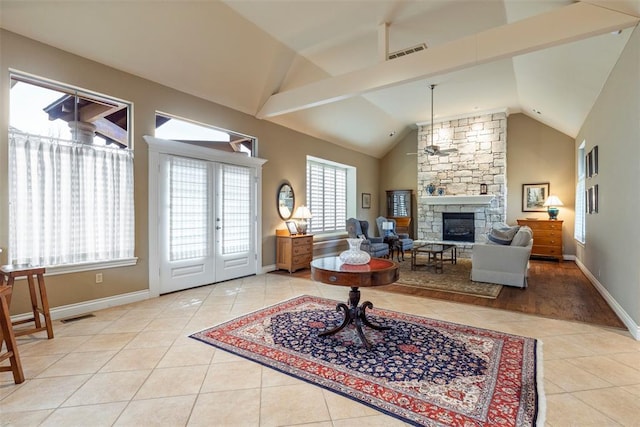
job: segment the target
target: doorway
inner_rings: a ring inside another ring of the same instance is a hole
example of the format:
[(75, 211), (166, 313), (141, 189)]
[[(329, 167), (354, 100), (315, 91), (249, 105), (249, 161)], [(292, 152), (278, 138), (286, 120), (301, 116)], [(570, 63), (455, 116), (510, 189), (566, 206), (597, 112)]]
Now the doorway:
[(262, 165), (264, 160), (153, 137), (144, 136), (149, 146), (149, 275), (151, 295), (158, 295), (254, 274), (261, 271), (261, 229), (259, 221), (261, 201), (260, 186)]

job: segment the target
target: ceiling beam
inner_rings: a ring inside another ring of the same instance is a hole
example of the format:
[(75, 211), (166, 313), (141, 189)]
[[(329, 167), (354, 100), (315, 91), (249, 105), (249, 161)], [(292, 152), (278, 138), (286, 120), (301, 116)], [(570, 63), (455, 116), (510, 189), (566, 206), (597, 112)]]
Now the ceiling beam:
[(368, 68), (347, 73), (271, 95), (255, 117), (262, 119), (323, 105), (370, 92), (454, 71), (559, 45), (634, 26), (639, 22), (640, 18), (583, 2), (579, 2), (516, 22), (491, 29), (451, 42), (393, 60), (378, 63)]

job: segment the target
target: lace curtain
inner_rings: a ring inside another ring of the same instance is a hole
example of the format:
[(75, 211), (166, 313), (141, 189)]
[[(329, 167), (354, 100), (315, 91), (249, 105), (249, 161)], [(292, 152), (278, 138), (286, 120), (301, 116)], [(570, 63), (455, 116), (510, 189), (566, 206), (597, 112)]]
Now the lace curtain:
[(129, 150), (108, 148), (18, 133), (9, 132), (9, 165), (10, 229), (9, 262), (48, 266), (124, 259), (134, 257), (133, 153)]

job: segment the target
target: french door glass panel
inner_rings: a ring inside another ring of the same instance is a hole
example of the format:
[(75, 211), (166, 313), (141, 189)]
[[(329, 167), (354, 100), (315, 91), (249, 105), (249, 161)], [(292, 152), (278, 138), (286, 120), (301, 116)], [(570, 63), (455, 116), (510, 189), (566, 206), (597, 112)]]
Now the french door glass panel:
[(217, 214), (216, 218), (217, 244), (216, 269), (216, 280), (225, 280), (246, 275), (255, 274), (256, 265), (255, 252), (255, 223), (256, 219), (255, 210), (255, 184), (254, 169), (237, 165), (223, 164), (217, 164), (218, 199), (216, 204)]
[(161, 160), (161, 180), (160, 215), (161, 223), (160, 240), (162, 253), (160, 271), (160, 294), (186, 289), (214, 282), (214, 271), (212, 217), (212, 166), (210, 162), (176, 156), (162, 155)]

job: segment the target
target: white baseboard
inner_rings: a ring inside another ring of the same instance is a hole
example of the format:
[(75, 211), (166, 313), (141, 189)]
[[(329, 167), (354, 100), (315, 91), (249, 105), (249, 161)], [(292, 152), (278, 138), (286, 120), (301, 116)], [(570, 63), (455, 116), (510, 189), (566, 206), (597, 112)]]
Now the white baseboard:
[[(131, 303), (145, 300), (150, 298), (149, 290), (145, 290), (93, 300), (57, 307), (50, 309), (52, 320), (56, 320), (70, 318), (90, 313), (90, 312)], [(32, 317), (32, 313), (24, 313), (10, 317), (13, 322), (23, 320)]]
[(276, 265), (274, 264), (273, 264), (265, 266), (263, 264), (261, 271), (262, 273), (260, 274), (265, 274), (276, 270)]
[(640, 325), (636, 324), (634, 321), (620, 305), (611, 295), (608, 291), (586, 267), (579, 259), (575, 259), (576, 264), (587, 277), (595, 287), (615, 313), (616, 313), (628, 329), (633, 338), (640, 341)]

